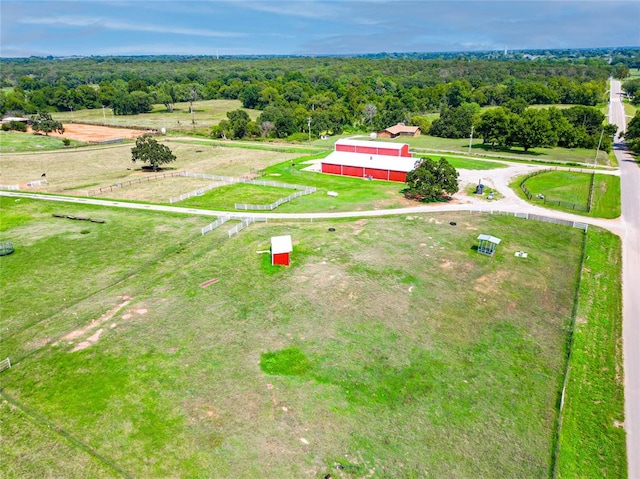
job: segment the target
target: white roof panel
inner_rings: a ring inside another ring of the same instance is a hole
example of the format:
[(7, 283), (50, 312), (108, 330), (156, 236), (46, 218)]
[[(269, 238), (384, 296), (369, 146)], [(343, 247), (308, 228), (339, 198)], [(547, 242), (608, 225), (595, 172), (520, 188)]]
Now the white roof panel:
[(417, 162), (421, 160), (417, 158), (382, 155), (375, 155), (335, 151), (322, 160), (322, 163), (331, 164), (336, 164), (346, 166), (364, 167), (385, 170), (408, 172), (414, 170)]
[(501, 239), (493, 236), (484, 234), (480, 234), (477, 238), (479, 240), (486, 240), (497, 245), (498, 244), (501, 242)]
[(383, 148), (387, 148), (396, 150), (400, 150), (405, 144), (404, 143), (384, 142), (379, 141), (359, 140), (353, 140), (348, 138), (346, 139), (340, 139), (336, 141), (336, 144), (355, 146), (361, 146)]
[(285, 235), (281, 236), (271, 237), (271, 250), (272, 254), (277, 254), (288, 253), (292, 251), (292, 239), (290, 235)]

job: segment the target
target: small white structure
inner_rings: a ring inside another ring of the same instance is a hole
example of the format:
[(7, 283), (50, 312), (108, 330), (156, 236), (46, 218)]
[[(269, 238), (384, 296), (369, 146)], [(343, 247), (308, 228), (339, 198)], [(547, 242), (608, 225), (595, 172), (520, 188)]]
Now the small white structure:
[(272, 265), (279, 265), (290, 266), (290, 254), (292, 251), (292, 239), (290, 235), (271, 237), (271, 251)]
[(493, 256), (497, 247), (500, 243), (502, 239), (493, 236), (484, 234), (480, 234), (477, 238), (479, 242), (478, 249), (477, 248), (478, 253), (484, 254), (489, 256)]

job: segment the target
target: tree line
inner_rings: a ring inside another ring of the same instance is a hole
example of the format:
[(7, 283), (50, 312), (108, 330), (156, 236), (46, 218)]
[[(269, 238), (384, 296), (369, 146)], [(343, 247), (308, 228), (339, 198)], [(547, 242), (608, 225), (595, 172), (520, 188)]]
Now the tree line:
[[(0, 93), (0, 114), (19, 112), (26, 114), (110, 107), (116, 116), (148, 112), (158, 103), (171, 113), (176, 103), (215, 99), (238, 99), (244, 108), (228, 113), (228, 118), (212, 129), (211, 136), (229, 138), (262, 137), (292, 138), (366, 130), (379, 130), (400, 122), (420, 126), (424, 133), (451, 138), (468, 137), (474, 127), (477, 136), (495, 147), (522, 146), (526, 149), (538, 146), (557, 146), (595, 148), (601, 139), (603, 114), (589, 108), (606, 100), (606, 82), (609, 75), (629, 75), (625, 64), (612, 65), (602, 61), (553, 61), (387, 58), (263, 58), (255, 60), (169, 57), (97, 57), (77, 59), (26, 59), (4, 60), (0, 81), (5, 87)], [(546, 104), (582, 105), (566, 110), (548, 109), (538, 110), (528, 107)], [(261, 110), (256, 122), (251, 121), (246, 109)], [(611, 148), (608, 129), (601, 148)], [(439, 112), (439, 118), (431, 123), (428, 114)], [(495, 107), (481, 115), (480, 107)]]
[(276, 124), (271, 134), (281, 137), (307, 130), (310, 116), (312, 133), (337, 133), (353, 128), (381, 129), (401, 121), (408, 123), (424, 122), (426, 113), (436, 112), (444, 105), (455, 108), (468, 101), (483, 106), (500, 106), (512, 100), (520, 100), (530, 105), (556, 103), (594, 105), (603, 100), (607, 79), (614, 68), (602, 62), (593, 63), (512, 61), (423, 59), (303, 58), (282, 58), (253, 60), (175, 59), (170, 57), (126, 58), (40, 59), (3, 61), (0, 82), (5, 88), (0, 93), (0, 113), (20, 111), (26, 113), (68, 111), (89, 108), (111, 108), (117, 116), (151, 111), (154, 104), (162, 104), (170, 113), (175, 103), (214, 99), (240, 99), (244, 108), (262, 110), (266, 121)]

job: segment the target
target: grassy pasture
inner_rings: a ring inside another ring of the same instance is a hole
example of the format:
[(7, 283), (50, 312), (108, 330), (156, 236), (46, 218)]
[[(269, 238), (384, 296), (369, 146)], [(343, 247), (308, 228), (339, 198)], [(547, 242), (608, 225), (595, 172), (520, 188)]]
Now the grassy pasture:
[[(106, 219), (101, 225), (51, 217), (62, 206), (3, 197), (3, 238), (12, 239), (17, 251), (2, 260), (1, 288), (7, 300), (0, 303), (3, 331), (0, 353), (13, 357), (15, 367), (3, 373), (3, 395), (24, 405), (134, 477), (321, 477), (330, 472), (334, 477), (547, 477), (565, 347), (582, 241), (580, 230), (506, 217), (456, 213), (305, 223), (271, 223), (254, 225), (228, 241), (223, 230), (199, 237), (200, 218), (66, 205), (65, 213)], [(54, 431), (5, 406), (2, 426), (15, 430), (29, 420), (33, 431), (2, 439), (6, 477), (42, 477), (45, 470), (68, 470), (68, 476), (112, 477), (109, 468), (85, 465), (91, 458), (72, 464)], [(271, 268), (267, 256), (255, 253), (268, 247), (270, 236), (291, 233), (295, 243), (291, 268)], [(479, 232), (488, 232), (503, 239), (494, 259), (479, 255), (473, 249)], [(526, 261), (512, 255), (519, 249), (530, 253)], [(220, 281), (203, 289), (199, 284), (213, 277)], [(86, 349), (70, 352), (84, 341), (91, 343)], [(43, 448), (48, 454), (32, 458)]]
[[(154, 174), (141, 171), (141, 165), (132, 163), (131, 158), (132, 143), (90, 147), (39, 153), (4, 154), (0, 156), (0, 168), (4, 184), (24, 183), (38, 179), (44, 171), (49, 184), (38, 190), (50, 193), (85, 194), (89, 190), (150, 176)], [(184, 170), (228, 176), (253, 176), (256, 171), (275, 163), (296, 157), (295, 153), (286, 153), (262, 150), (244, 150), (240, 153), (238, 149), (170, 142), (166, 142), (178, 159), (165, 171), (175, 171)], [(168, 186), (168, 191), (158, 192), (158, 185), (152, 182), (133, 187), (129, 190), (116, 190), (112, 197), (154, 201), (168, 201), (174, 190), (179, 190), (177, 194), (182, 193), (198, 188), (185, 181), (183, 189)]]
[(10, 132), (0, 131), (0, 153), (9, 153), (31, 151), (37, 151), (56, 150), (75, 147), (84, 145), (82, 143), (74, 140), (70, 140), (70, 144), (67, 148), (60, 137), (48, 136), (37, 134)]
[(193, 118), (196, 125), (192, 124), (192, 118), (189, 102), (175, 103), (173, 113), (168, 113), (164, 105), (153, 105), (153, 110), (149, 113), (133, 115), (114, 115), (110, 109), (92, 109), (64, 112), (57, 112), (51, 115), (56, 119), (63, 122), (75, 121), (84, 122), (101, 123), (118, 126), (138, 126), (153, 129), (166, 128), (168, 133), (187, 133), (195, 130), (207, 132), (211, 126), (218, 124), (221, 120), (226, 119), (226, 113), (233, 110), (242, 109), (247, 112), (252, 120), (256, 119), (260, 112), (256, 110), (243, 109), (240, 100), (206, 100), (193, 102), (194, 109)]
[[(527, 188), (534, 197), (529, 201), (548, 208), (571, 212), (576, 212), (570, 207), (545, 202), (534, 196), (538, 194), (543, 194), (547, 201), (559, 201), (584, 207), (588, 205), (591, 175), (587, 173), (564, 171), (559, 170), (542, 173), (528, 179), (525, 184)], [(606, 218), (615, 218), (621, 215), (620, 194), (620, 177), (611, 175), (596, 174), (595, 178), (592, 208), (590, 212), (577, 212), (582, 215)], [(519, 187), (522, 177), (512, 182), (511, 186), (521, 197), (526, 198)]]

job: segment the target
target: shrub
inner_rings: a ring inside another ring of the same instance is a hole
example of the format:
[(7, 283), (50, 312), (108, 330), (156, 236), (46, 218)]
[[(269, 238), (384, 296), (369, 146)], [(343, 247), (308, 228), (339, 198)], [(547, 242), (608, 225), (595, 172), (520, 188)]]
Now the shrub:
[(26, 123), (18, 121), (10, 121), (2, 124), (2, 130), (5, 131), (16, 131), (25, 132), (27, 131), (27, 127)]

